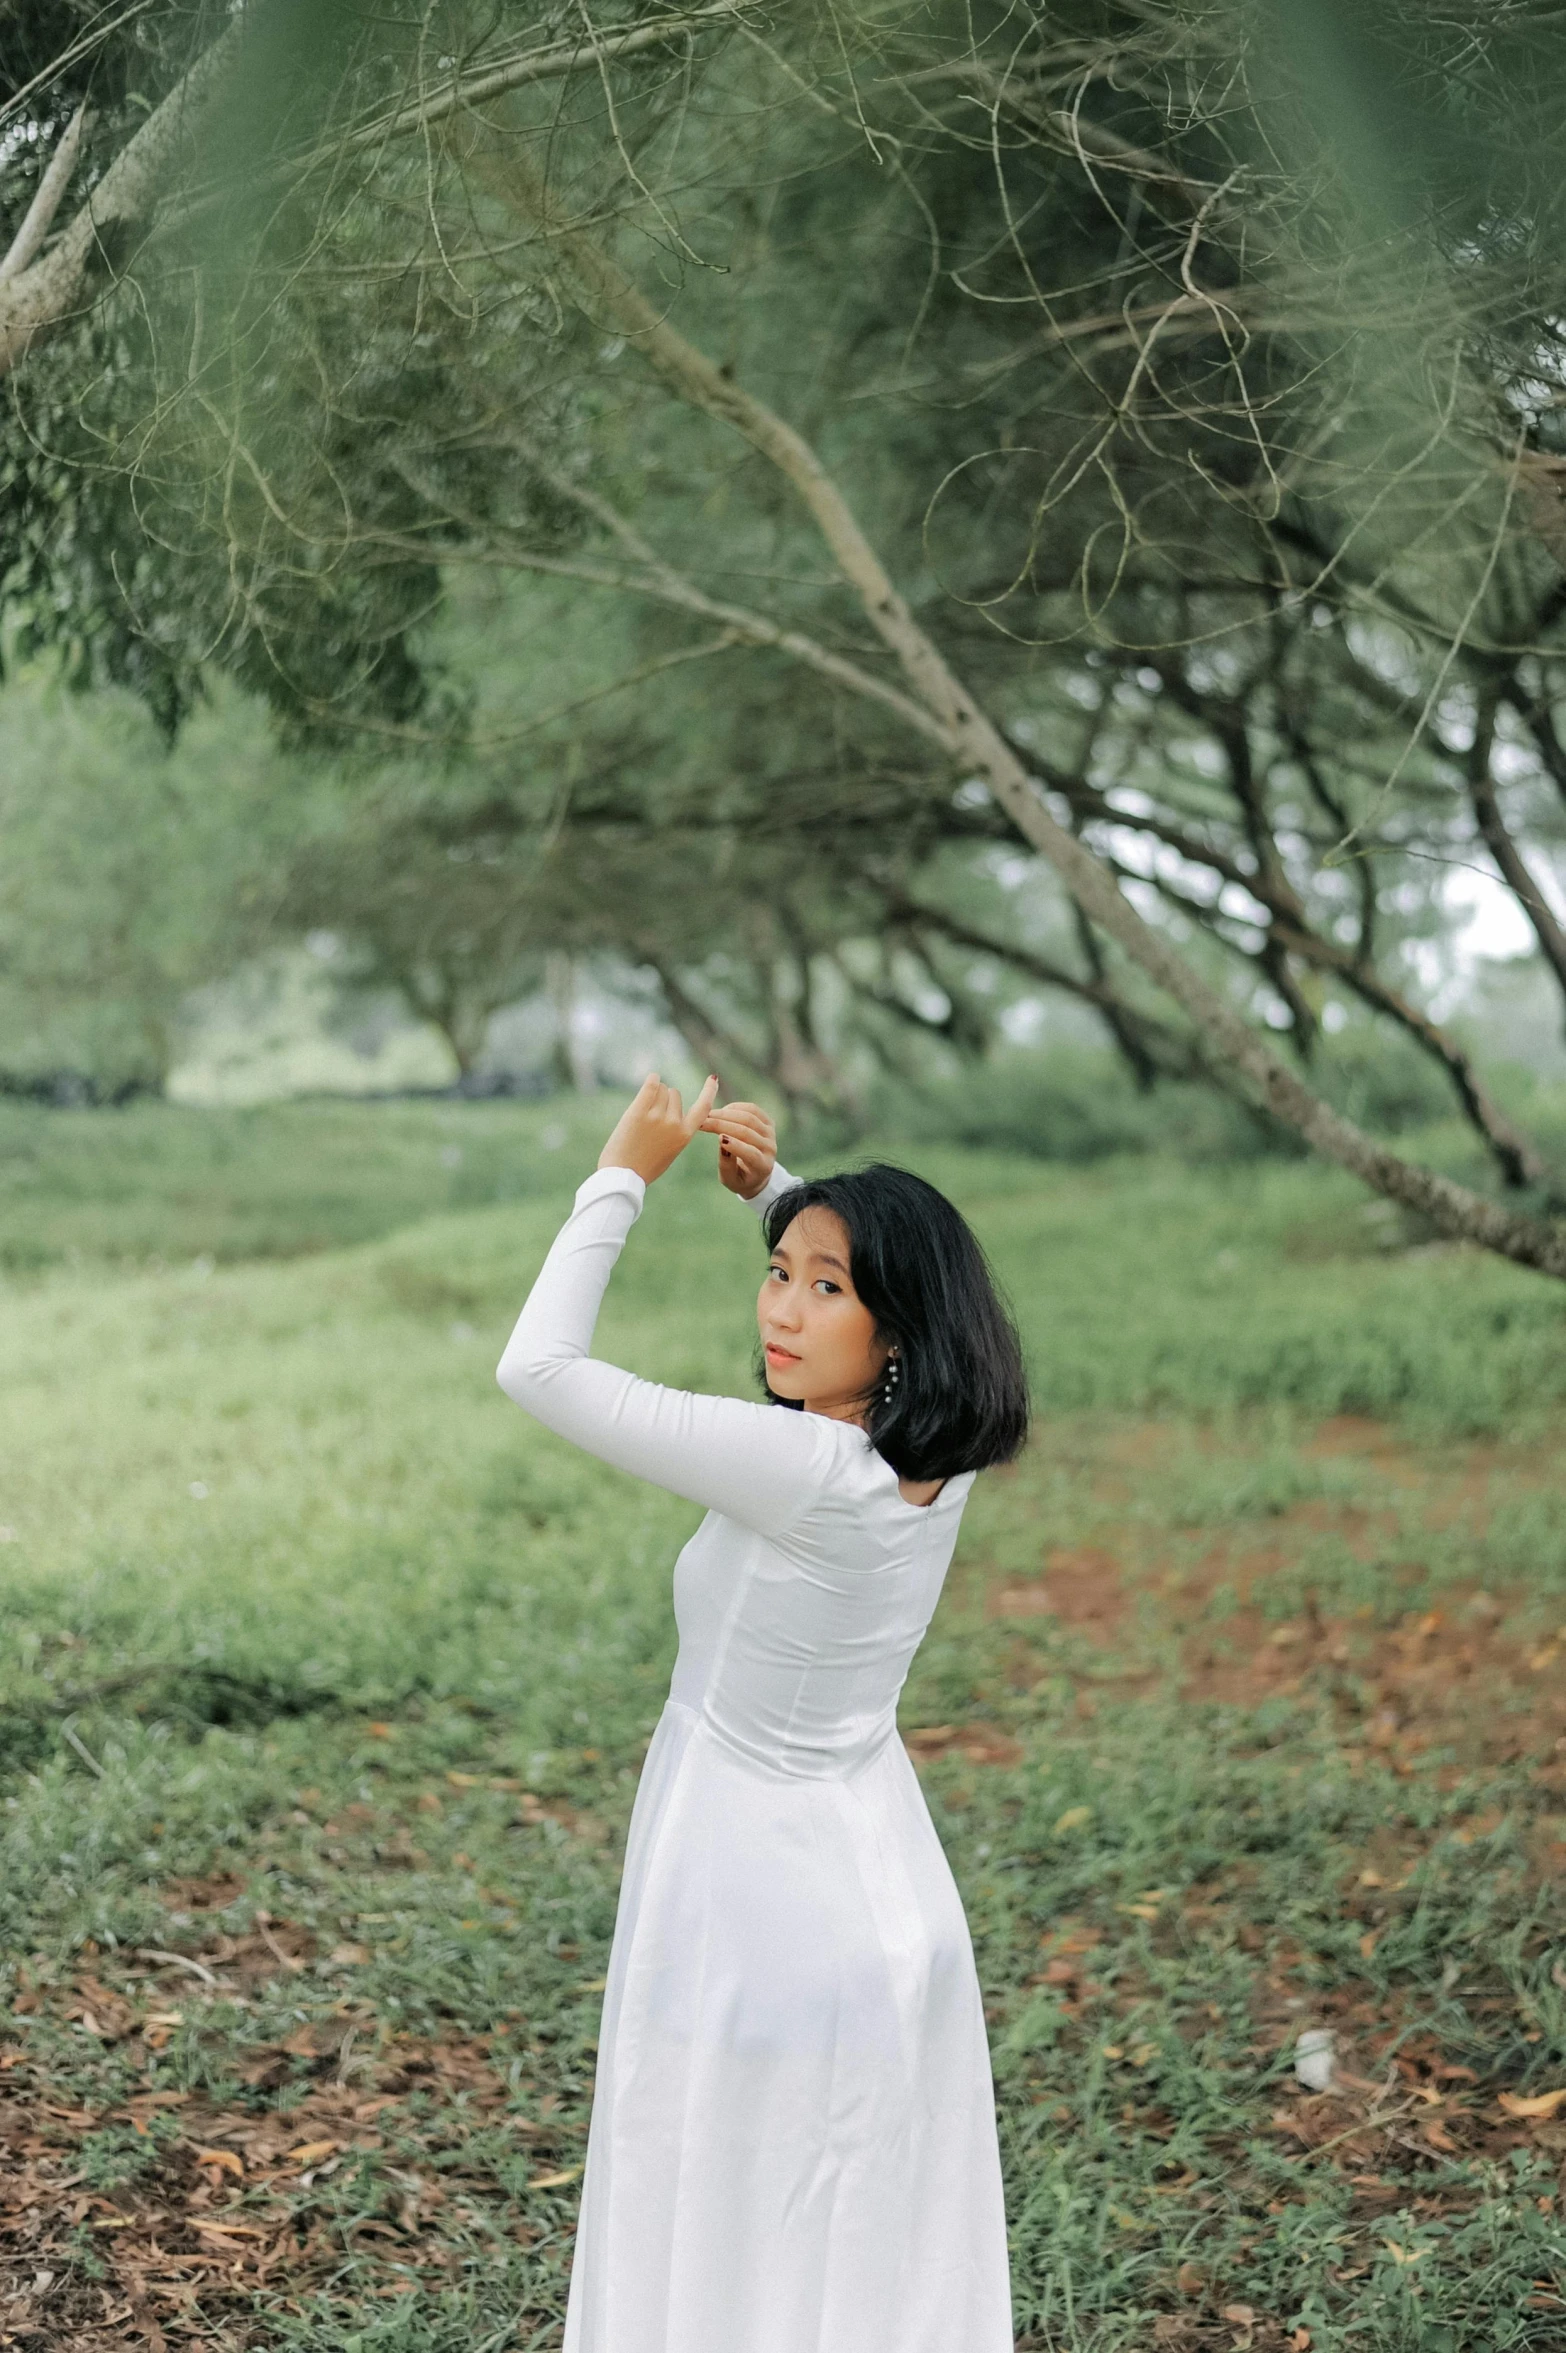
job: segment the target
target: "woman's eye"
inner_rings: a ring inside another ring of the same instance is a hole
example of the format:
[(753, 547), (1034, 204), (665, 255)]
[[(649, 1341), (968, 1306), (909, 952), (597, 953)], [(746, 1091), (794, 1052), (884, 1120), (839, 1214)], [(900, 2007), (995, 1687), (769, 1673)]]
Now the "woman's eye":
[(841, 1288), (827, 1278), (820, 1278), (814, 1287), (819, 1291), (831, 1294), (837, 1294)]
[(769, 1278), (778, 1282), (785, 1282), (787, 1278), (785, 1270), (775, 1265), (769, 1268)]

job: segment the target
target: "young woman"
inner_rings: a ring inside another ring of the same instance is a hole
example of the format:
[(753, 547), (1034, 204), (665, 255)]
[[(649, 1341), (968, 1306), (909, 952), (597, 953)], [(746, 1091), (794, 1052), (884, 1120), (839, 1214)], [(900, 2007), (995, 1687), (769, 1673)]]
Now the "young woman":
[[(707, 1507), (674, 1572), (679, 1657), (634, 1806), (606, 1997), (564, 2353), (1011, 2353), (1013, 2339), (993, 2097), (981, 2002), (965, 1916), (894, 1720), (900, 1688), (935, 1607), (975, 1472), (1018, 1451), (1028, 1408), (1018, 1342), (969, 1228), (942, 1195), (913, 1175), (885, 1166), (799, 1185), (776, 1163), (772, 1125), (754, 1104), (715, 1111), (711, 1078), (687, 1116), (677, 1093), (650, 1076), (616, 1127), (540, 1272), (499, 1365), (500, 1386), (541, 1422), (606, 1461)], [(587, 1354), (605, 1286), (646, 1191), (702, 1128), (720, 1134), (720, 1176), (761, 1215), (770, 1256), (757, 1307), (769, 1404), (699, 1395), (646, 1383)]]

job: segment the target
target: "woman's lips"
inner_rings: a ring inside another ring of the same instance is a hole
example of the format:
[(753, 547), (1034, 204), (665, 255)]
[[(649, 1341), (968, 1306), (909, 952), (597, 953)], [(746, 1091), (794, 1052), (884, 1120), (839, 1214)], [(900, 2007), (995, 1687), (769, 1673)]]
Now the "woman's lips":
[(786, 1350), (774, 1343), (767, 1343), (764, 1352), (768, 1360), (782, 1364), (801, 1362), (800, 1356)]

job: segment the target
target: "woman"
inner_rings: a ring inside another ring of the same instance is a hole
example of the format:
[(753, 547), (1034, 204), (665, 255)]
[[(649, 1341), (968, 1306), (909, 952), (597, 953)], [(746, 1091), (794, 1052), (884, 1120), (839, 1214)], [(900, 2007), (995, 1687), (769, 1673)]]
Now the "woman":
[[(974, 1473), (1021, 1446), (1028, 1411), (1018, 1344), (969, 1228), (936, 1190), (889, 1167), (798, 1185), (776, 1164), (772, 1124), (754, 1104), (715, 1112), (712, 1078), (687, 1116), (677, 1093), (650, 1076), (616, 1127), (541, 1270), (498, 1367), (501, 1387), (540, 1421), (601, 1458), (708, 1508), (674, 1570), (679, 1658), (635, 1802), (606, 1991), (584, 2193), (565, 2332), (565, 2353), (1012, 2353), (1007, 2259), (991, 2080), (979, 1989), (961, 1903), (894, 1722), (899, 1689), (936, 1604)], [(651, 1184), (702, 1129), (720, 1134), (720, 1176), (761, 1215), (771, 1258), (757, 1304), (769, 1405), (662, 1389), (587, 1355), (609, 1273)]]

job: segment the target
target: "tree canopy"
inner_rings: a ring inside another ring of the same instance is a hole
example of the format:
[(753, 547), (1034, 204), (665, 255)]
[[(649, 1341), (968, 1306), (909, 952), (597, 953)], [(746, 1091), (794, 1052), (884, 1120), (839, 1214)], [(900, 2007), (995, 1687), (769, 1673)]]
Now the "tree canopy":
[[(609, 941), (657, 976), (673, 1017), (822, 1102), (840, 1093), (820, 992), (885, 1043), (923, 1028), (971, 1046), (988, 1034), (975, 970), (1021, 971), (1092, 1006), (1142, 1082), (1193, 1068), (1246, 1095), (1394, 1198), (1527, 1264), (1566, 1274), (1545, 1159), (1429, 1005), (1411, 949), (1438, 922), (1452, 868), (1477, 859), (1514, 894), (1566, 1003), (1566, 936), (1552, 879), (1566, 805), (1560, 136), (1566, 84), (1550, 9), (1326, 0), (1080, 0), (1054, 11), (715, 6), (687, 10), (426, 6), (405, 18), (260, 0), (238, 13), (153, 6), (121, 24), (76, 7), (32, 10), (4, 98), (6, 219), (18, 241), (0, 275), (0, 360), (9, 366), (5, 595), (24, 647), (63, 643), (79, 672), (131, 681), (172, 729), (214, 666), (267, 697), (287, 734), (372, 775), (339, 837), (393, 961), (396, 904), (425, 926), (412, 968), (476, 1006), (530, 953)], [(1357, 1131), (1322, 1091), (1323, 1037), (1354, 1006), (1427, 1056), (1484, 1142), (1506, 1203), (1463, 1190)], [(547, 598), (571, 657), (508, 667), (495, 630)], [(460, 619), (487, 597), (484, 659)]]

